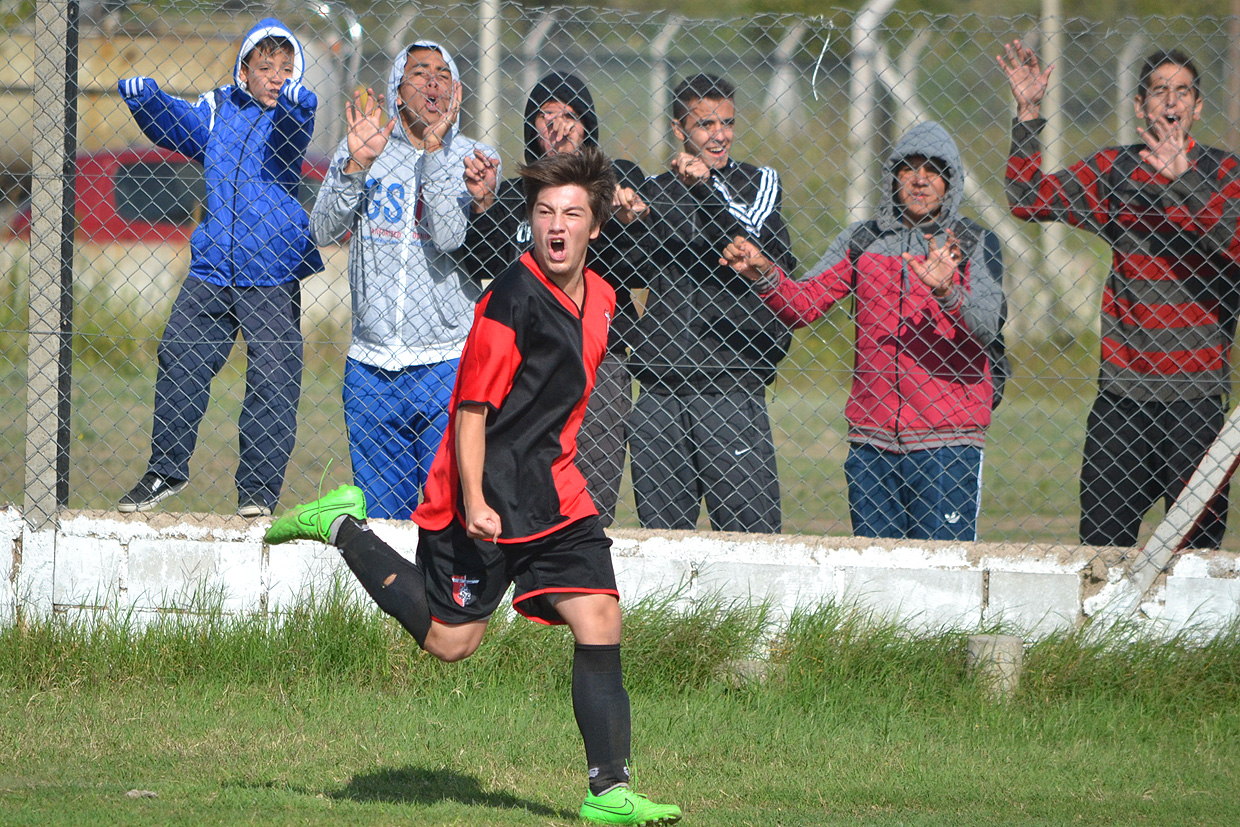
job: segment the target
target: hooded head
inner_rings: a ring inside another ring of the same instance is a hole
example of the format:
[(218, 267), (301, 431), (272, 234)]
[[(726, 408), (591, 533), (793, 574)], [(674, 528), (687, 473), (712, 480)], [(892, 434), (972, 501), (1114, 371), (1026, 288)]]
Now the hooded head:
[(546, 154), (539, 139), (539, 131), (535, 122), (544, 105), (553, 101), (570, 107), (585, 131), (583, 146), (598, 147), (599, 131), (598, 120), (591, 94), (582, 80), (573, 74), (552, 72), (540, 79), (531, 92), (525, 107), (524, 123), (525, 157), (527, 163), (533, 163)]
[(242, 75), (242, 70), (247, 58), (259, 42), (269, 37), (286, 39), (291, 44), (293, 55), (293, 72), (290, 79), (297, 83), (302, 81), (305, 68), (305, 60), (301, 44), (291, 30), (275, 18), (265, 18), (257, 23), (246, 35), (239, 50), (234, 69), (234, 80), (237, 88), (249, 94), (246, 82)]
[(932, 213), (927, 219), (939, 224), (948, 224), (959, 214), (963, 185), (963, 168), (956, 144), (946, 130), (936, 122), (922, 122), (914, 126), (897, 141), (887, 163), (887, 187), (879, 211), (879, 222), (886, 230), (904, 224), (906, 211), (913, 224), (923, 223), (925, 212)]
[[(419, 40), (411, 44), (400, 52), (394, 60), (389, 74), (387, 96), (388, 117), (400, 119), (402, 106), (400, 89), (405, 76), (409, 56), (412, 51), (422, 49), (437, 52), (447, 66), (453, 86), (460, 82), (460, 73), (450, 52), (439, 43), (427, 40)], [(398, 140), (410, 140), (404, 129), (393, 130), (393, 136), (399, 136)], [(459, 112), (452, 124), (450, 132), (455, 129), (459, 120)], [(451, 90), (445, 90), (447, 94), (451, 94)]]

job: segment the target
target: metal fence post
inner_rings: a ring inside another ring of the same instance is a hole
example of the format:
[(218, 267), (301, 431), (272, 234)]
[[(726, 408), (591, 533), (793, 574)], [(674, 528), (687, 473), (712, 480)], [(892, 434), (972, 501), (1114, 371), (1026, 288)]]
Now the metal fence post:
[(683, 19), (674, 15), (668, 19), (660, 33), (650, 45), (650, 97), (647, 136), (647, 156), (644, 162), (652, 168), (661, 168), (665, 162), (663, 150), (670, 140), (669, 115), (670, 92), (668, 81), (667, 57), (676, 36), (683, 24)]
[(873, 115), (876, 106), (877, 74), (875, 59), (879, 49), (878, 30), (896, 0), (872, 0), (857, 14), (852, 31), (852, 76), (850, 80), (849, 139), (848, 190), (846, 198), (847, 225), (864, 220), (870, 211), (868, 203), (872, 190), (873, 143), (876, 131)]
[(500, 74), (501, 56), (501, 10), (499, 0), (479, 0), (478, 66), (479, 86), (477, 98), (477, 130), (483, 141), (493, 146), (499, 143), (498, 129), (501, 109), (501, 99), (500, 88), (502, 80)]
[(73, 265), (79, 4), (77, 0), (39, 0), (35, 12), (36, 50), (34, 69), (34, 99), (42, 104), (34, 109), (34, 122), (30, 266), (29, 332), (27, 355), (27, 407), (25, 517), (34, 528), (45, 528), (68, 499), (69, 424), (72, 354)]

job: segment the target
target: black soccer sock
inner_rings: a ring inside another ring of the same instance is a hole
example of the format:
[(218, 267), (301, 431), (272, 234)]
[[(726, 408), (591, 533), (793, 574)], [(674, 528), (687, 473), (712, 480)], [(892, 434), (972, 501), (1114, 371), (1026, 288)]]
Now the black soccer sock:
[(400, 623), (423, 649), (431, 621), (424, 576), (421, 570), (390, 547), (363, 523), (347, 515), (334, 531), (334, 541), (346, 563), (367, 592), (381, 609)]
[(629, 780), (628, 761), (631, 739), (631, 718), (629, 697), (623, 685), (620, 652), (620, 645), (589, 645), (577, 643), (574, 652), (572, 686), (572, 698), (575, 717), (584, 742), (589, 774), (589, 785), (592, 793), (598, 795), (619, 784), (627, 784)]

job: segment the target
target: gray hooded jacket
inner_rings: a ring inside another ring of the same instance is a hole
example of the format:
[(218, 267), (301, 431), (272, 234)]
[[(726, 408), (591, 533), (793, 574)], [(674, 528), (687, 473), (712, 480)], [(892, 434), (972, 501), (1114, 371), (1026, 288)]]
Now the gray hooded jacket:
[[(352, 340), (349, 357), (386, 370), (438, 363), (458, 357), (471, 324), (479, 288), (458, 265), (452, 254), (465, 238), (470, 197), (463, 183), (464, 159), (478, 149), (491, 156), (498, 154), (491, 147), (460, 135), (454, 123), (446, 135), (443, 148), (429, 154), (415, 147), (399, 124), (370, 169), (349, 174), (342, 173), (348, 157), (347, 139), (339, 146), (311, 214), (311, 229), (318, 244), (335, 243), (352, 231), (348, 261), (352, 301)], [(460, 74), (449, 52), (436, 42), (419, 40), (400, 52), (392, 64), (386, 100), (389, 118), (400, 119), (399, 89), (409, 52), (416, 47), (438, 50), (456, 82)]]
[[(755, 285), (765, 301), (784, 323), (797, 327), (813, 322), (837, 301), (855, 295), (856, 351), (852, 390), (845, 412), (849, 425), (849, 440), (898, 453), (957, 445), (981, 445), (990, 422), (993, 394), (992, 371), (986, 349), (999, 335), (1005, 311), (1002, 252), (996, 234), (960, 216), (964, 172), (955, 143), (939, 124), (927, 122), (914, 126), (897, 143), (888, 160), (883, 193), (873, 221), (856, 223), (835, 239), (813, 270), (821, 275), (798, 282), (779, 274)], [(896, 166), (913, 154), (943, 161), (949, 184), (936, 220), (906, 227), (897, 198)], [(943, 245), (947, 228), (958, 232), (966, 256), (957, 271), (954, 288), (944, 297), (935, 297), (902, 260), (902, 254), (927, 255), (927, 234)]]

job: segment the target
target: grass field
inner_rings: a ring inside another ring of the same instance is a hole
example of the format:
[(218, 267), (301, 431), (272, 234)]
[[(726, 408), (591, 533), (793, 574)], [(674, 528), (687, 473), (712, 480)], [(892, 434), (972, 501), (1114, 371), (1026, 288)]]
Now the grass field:
[[(830, 606), (796, 618), (787, 633), (772, 638), (760, 611), (702, 606), (682, 619), (648, 604), (627, 613), (625, 661), (635, 720), (633, 767), (638, 788), (684, 807), (688, 825), (867, 825), (1227, 825), (1240, 805), (1240, 636), (1233, 631), (1203, 645), (1083, 632), (1031, 645), (1019, 693), (1006, 702), (992, 702), (964, 671), (964, 634), (947, 631), (914, 640), (893, 627)], [(372, 610), (329, 597), (283, 618), (189, 621), (173, 618), (153, 627), (75, 625), (62, 618), (0, 630), (0, 818), (7, 825), (570, 825), (584, 790), (584, 763), (569, 700), (569, 639), (563, 631), (497, 619), (476, 658), (448, 666), (421, 655), (395, 625)], [(722, 665), (757, 650), (770, 655), (770, 676), (764, 684), (725, 680)], [(129, 798), (134, 789), (156, 797)]]

